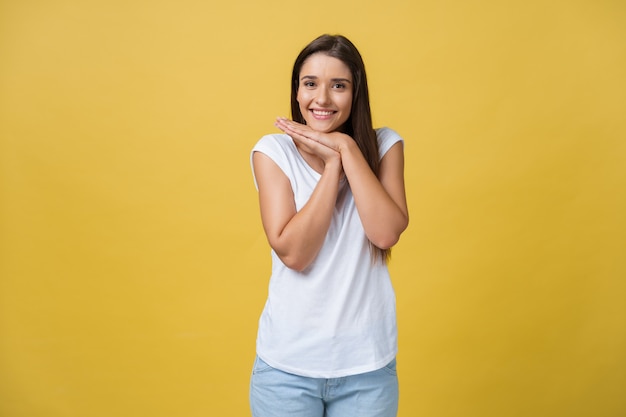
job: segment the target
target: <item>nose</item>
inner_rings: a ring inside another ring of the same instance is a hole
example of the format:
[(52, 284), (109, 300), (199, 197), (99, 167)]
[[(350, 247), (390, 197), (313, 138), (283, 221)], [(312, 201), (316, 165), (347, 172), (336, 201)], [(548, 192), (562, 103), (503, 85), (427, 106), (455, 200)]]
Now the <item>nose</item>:
[(330, 102), (330, 96), (329, 92), (326, 88), (322, 88), (318, 90), (318, 93), (316, 97), (316, 103), (322, 106), (327, 106)]

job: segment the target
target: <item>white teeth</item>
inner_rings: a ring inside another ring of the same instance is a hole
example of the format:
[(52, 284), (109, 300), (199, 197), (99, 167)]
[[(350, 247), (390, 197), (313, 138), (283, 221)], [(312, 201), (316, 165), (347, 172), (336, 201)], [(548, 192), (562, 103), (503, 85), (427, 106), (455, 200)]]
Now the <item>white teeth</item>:
[(312, 110), (312, 112), (316, 115), (325, 116), (330, 115), (334, 113), (333, 111), (328, 111)]

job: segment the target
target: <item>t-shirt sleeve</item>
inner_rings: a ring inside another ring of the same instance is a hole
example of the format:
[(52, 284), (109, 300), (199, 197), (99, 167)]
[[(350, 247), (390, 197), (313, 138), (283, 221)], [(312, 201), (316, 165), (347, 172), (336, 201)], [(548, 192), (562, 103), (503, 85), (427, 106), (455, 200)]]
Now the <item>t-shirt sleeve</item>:
[(402, 137), (398, 133), (392, 129), (387, 127), (377, 129), (377, 134), (379, 151), (380, 159), (388, 152), (390, 148), (398, 142), (401, 142), (404, 147), (404, 141)]
[(268, 156), (272, 161), (276, 163), (283, 172), (288, 173), (288, 164), (286, 155), (283, 147), (279, 141), (283, 139), (277, 135), (266, 135), (259, 140), (253, 148), (250, 154), (250, 162), (252, 170), (253, 178), (256, 189), (258, 190), (258, 185), (254, 171), (253, 156), (255, 152), (260, 152)]

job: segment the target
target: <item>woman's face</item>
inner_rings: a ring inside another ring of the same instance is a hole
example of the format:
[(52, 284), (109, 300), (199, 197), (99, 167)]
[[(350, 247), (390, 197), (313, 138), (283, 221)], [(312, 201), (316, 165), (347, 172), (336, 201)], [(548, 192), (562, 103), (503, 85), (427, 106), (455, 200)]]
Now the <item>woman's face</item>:
[(351, 72), (347, 66), (340, 60), (322, 53), (315, 53), (308, 57), (302, 65), (299, 76), (299, 85), (297, 95), (297, 99), (301, 113), (308, 125), (315, 130), (327, 133), (340, 130), (349, 118), (352, 104), (353, 88), (353, 81)]

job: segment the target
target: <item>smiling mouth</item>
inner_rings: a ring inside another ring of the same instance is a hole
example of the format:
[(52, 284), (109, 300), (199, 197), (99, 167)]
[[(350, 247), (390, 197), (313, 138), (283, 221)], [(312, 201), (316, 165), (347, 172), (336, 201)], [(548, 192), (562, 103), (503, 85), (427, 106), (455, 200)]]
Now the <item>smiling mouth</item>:
[(336, 113), (336, 111), (326, 110), (321, 110), (311, 109), (310, 111), (313, 115), (315, 118), (324, 119), (329, 117)]

